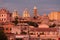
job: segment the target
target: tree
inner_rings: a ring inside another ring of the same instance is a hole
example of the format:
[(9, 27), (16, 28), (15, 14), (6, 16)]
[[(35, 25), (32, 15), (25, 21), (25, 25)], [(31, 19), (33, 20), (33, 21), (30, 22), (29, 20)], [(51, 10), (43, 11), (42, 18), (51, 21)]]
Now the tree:
[(25, 34), (26, 35), (28, 33), (23, 31), (22, 30), (21, 34)]
[(30, 21), (26, 23), (29, 24), (31, 26), (38, 27), (38, 24), (34, 22)]
[(4, 30), (0, 30), (0, 40), (8, 40), (6, 34), (2, 31)]
[(55, 22), (54, 24), (48, 26), (51, 28), (56, 26)]
[(16, 16), (15, 21), (11, 21), (16, 25), (18, 24), (18, 16), (17, 18)]

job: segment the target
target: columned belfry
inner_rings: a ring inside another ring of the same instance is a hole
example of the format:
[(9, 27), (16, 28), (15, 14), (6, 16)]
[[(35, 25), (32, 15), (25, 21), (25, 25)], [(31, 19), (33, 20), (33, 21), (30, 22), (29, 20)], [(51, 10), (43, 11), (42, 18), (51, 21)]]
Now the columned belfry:
[(33, 13), (34, 13), (34, 17), (37, 17), (37, 8), (38, 7), (34, 6)]
[(13, 13), (12, 14), (12, 18), (20, 17), (19, 16), (18, 11), (14, 9)]
[(25, 8), (25, 10), (23, 12), (23, 17), (25, 18), (29, 18), (30, 16), (29, 12), (27, 8)]

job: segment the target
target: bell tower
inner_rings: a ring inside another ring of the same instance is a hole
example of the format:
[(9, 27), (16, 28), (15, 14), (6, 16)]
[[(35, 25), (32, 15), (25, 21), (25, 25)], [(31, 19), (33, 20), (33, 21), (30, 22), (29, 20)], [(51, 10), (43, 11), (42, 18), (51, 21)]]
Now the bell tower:
[(34, 17), (37, 18), (37, 7), (35, 5), (33, 9)]
[(30, 16), (29, 12), (27, 8), (25, 8), (25, 10), (23, 12), (23, 17), (25, 18), (29, 18)]

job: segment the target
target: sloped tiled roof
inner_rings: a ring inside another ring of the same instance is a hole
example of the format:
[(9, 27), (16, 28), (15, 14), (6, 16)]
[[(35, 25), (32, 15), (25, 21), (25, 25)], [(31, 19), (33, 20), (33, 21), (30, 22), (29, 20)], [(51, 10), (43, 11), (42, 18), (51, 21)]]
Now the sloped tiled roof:
[(31, 28), (30, 32), (31, 31), (32, 31), (36, 32), (34, 31), (43, 32), (51, 32), (49, 31), (54, 32), (58, 31), (58, 28)]

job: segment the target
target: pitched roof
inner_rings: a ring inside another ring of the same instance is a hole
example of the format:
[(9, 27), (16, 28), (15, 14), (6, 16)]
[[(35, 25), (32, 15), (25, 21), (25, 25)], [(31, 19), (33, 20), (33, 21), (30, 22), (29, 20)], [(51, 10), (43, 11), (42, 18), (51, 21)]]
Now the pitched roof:
[(58, 30), (58, 28), (31, 28), (30, 32), (31, 31), (32, 31), (36, 32), (34, 31), (43, 32), (51, 32), (49, 31), (53, 32), (57, 32)]

